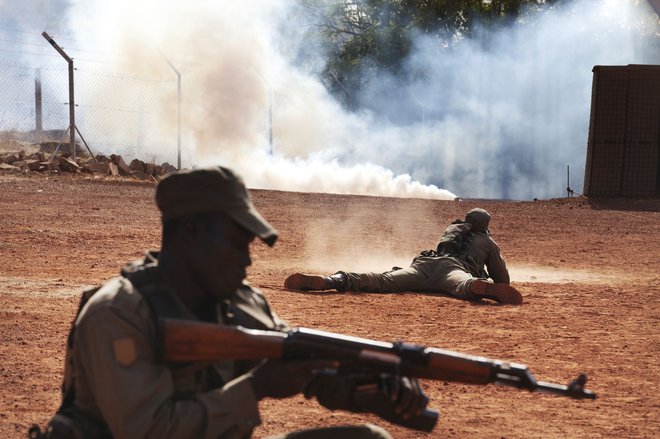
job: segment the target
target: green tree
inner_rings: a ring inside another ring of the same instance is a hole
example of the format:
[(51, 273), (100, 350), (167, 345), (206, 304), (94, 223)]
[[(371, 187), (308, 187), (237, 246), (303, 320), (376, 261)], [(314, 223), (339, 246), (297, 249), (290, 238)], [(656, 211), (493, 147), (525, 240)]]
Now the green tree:
[(386, 72), (393, 75), (401, 75), (403, 65), (411, 49), (414, 36), (421, 33), (438, 39), (439, 44), (449, 47), (466, 38), (473, 38), (480, 26), (505, 26), (529, 20), (542, 8), (551, 6), (561, 0), (298, 0), (308, 19), (314, 24), (312, 37), (321, 40), (327, 52), (327, 60), (322, 75), (332, 93), (350, 108), (360, 107), (356, 97), (364, 82), (377, 78), (379, 73)]

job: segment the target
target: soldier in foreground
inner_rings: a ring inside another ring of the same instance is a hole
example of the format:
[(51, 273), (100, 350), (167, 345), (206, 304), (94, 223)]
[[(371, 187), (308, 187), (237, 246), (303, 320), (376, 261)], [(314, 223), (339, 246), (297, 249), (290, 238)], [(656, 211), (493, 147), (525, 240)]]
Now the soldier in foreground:
[[(263, 295), (245, 282), (246, 268), (251, 264), (249, 246), (255, 235), (272, 247), (277, 237), (276, 230), (254, 209), (242, 180), (228, 169), (218, 167), (173, 173), (162, 180), (156, 189), (156, 202), (162, 214), (162, 247), (160, 252), (149, 252), (143, 260), (125, 266), (119, 276), (85, 294), (69, 337), (64, 376), (62, 405), (43, 434), (37, 427), (30, 430), (31, 437), (110, 438), (166, 437), (185, 438), (249, 438), (260, 421), (258, 402), (265, 398), (286, 398), (302, 392), (328, 408), (375, 413), (395, 423), (423, 413), (428, 401), (416, 379), (389, 375), (333, 374), (327, 372), (338, 366), (337, 362), (328, 360), (266, 360), (257, 362), (231, 361), (168, 364), (162, 359), (157, 342), (158, 320), (164, 318), (237, 325), (248, 328), (284, 331), (288, 327), (270, 309)], [(295, 438), (390, 438), (389, 434), (377, 425), (361, 425), (307, 430), (295, 433)], [(356, 404), (355, 392), (369, 395)]]
[(383, 273), (354, 273), (341, 271), (331, 276), (296, 273), (286, 278), (284, 284), (285, 288), (296, 290), (331, 290), (357, 292), (376, 292), (380, 293), (413, 291), (418, 292), (445, 293), (461, 299), (471, 300), (490, 299), (502, 304), (522, 304), (523, 300), (522, 296), (510, 283), (509, 274), (499, 248), (489, 233), (490, 214), (485, 209), (475, 208), (466, 213), (465, 221), (456, 220), (446, 228), (436, 250), (424, 251), (416, 257), (408, 268), (396, 268)]

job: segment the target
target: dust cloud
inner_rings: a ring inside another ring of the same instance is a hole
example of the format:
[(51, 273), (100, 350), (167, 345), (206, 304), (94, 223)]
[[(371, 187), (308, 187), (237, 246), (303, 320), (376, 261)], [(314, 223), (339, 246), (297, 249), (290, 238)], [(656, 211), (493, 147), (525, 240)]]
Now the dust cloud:
[[(302, 269), (325, 274), (331, 274), (339, 271), (362, 272), (381, 272), (388, 271), (395, 267), (408, 267), (414, 258), (423, 250), (434, 249), (447, 224), (454, 219), (450, 214), (443, 214), (435, 203), (415, 203), (414, 210), (401, 201), (394, 204), (378, 203), (378, 208), (373, 208), (374, 204), (365, 199), (360, 210), (346, 210), (342, 207), (333, 213), (332, 220), (319, 219), (310, 222), (300, 240), (301, 264)], [(411, 222), (425, 223), (424, 232), (412, 234)], [(319, 206), (320, 209), (328, 209), (328, 206)], [(369, 243), (366, 247), (363, 242)]]

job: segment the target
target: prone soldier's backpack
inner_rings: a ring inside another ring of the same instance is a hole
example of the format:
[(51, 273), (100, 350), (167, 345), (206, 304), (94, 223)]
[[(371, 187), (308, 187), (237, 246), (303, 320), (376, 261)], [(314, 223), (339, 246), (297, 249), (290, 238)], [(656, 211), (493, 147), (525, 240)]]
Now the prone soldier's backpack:
[(413, 262), (420, 257), (429, 257), (450, 256), (467, 262), (467, 249), (473, 237), (472, 225), (470, 223), (457, 219), (446, 228), (435, 250), (426, 250), (421, 252), (420, 255), (414, 258)]
[(445, 230), (436, 249), (437, 256), (451, 256), (461, 259), (465, 258), (468, 247), (473, 237), (472, 226), (470, 223), (460, 220), (456, 220), (445, 229)]

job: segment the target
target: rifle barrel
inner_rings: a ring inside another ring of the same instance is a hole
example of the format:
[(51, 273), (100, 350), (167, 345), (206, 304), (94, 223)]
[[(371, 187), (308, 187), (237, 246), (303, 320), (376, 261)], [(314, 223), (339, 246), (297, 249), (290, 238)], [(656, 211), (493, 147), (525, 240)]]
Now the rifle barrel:
[(570, 397), (576, 399), (588, 399), (595, 400), (597, 397), (595, 393), (584, 388), (586, 381), (586, 375), (582, 374), (566, 386), (542, 381), (537, 382), (537, 391), (546, 393), (557, 394)]

